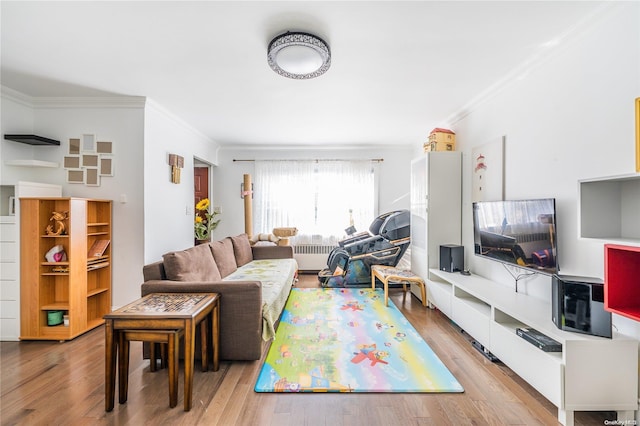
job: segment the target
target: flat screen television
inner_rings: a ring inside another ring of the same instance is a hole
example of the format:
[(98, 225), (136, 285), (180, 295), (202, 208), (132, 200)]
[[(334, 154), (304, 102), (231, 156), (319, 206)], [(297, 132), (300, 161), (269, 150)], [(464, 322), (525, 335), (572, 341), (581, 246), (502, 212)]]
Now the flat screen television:
[(473, 202), (474, 244), (474, 251), (475, 255), (550, 275), (558, 273), (555, 199), (551, 198), (544, 199), (492, 201)]

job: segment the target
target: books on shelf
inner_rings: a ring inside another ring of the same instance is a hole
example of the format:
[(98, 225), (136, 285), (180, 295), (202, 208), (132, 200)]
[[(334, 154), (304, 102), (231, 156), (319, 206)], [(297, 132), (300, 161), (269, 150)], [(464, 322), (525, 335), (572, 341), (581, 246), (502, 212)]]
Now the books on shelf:
[(109, 266), (109, 262), (107, 261), (101, 261), (103, 262), (97, 261), (99, 262), (89, 263), (87, 266), (87, 270), (89, 271), (102, 268)]
[(94, 258), (103, 256), (110, 242), (110, 240), (96, 240), (92, 245), (90, 249), (89, 248), (88, 257), (90, 258)]

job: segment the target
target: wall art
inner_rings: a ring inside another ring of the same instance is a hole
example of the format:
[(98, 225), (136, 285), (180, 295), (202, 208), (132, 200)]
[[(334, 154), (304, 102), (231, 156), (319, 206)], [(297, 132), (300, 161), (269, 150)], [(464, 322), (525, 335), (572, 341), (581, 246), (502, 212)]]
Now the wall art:
[(84, 184), (88, 186), (99, 186), (101, 182), (101, 177), (110, 177), (114, 176), (114, 144), (110, 141), (99, 141), (95, 134), (84, 134), (79, 138), (69, 138), (69, 144), (68, 155), (63, 157), (63, 163), (67, 173), (67, 183), (75, 183)]
[(472, 151), (472, 202), (481, 201), (504, 200), (504, 148), (506, 136), (504, 136), (496, 140), (473, 148)]
[(88, 186), (99, 186), (100, 184), (100, 176), (97, 168), (86, 168), (85, 173), (85, 184)]
[(80, 139), (78, 138), (71, 138), (73, 139), (69, 139), (69, 154), (72, 155), (76, 154), (80, 154)]
[(67, 170), (67, 182), (70, 183), (84, 183), (84, 171), (85, 170), (82, 169), (78, 170)]
[(69, 169), (76, 169), (80, 168), (80, 157), (78, 156), (65, 156), (64, 158), (63, 165), (64, 163), (64, 168)]

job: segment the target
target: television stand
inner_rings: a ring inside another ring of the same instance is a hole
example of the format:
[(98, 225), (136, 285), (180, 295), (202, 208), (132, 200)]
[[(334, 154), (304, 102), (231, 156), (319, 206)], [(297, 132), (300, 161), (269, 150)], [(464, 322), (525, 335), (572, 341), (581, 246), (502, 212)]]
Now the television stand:
[[(533, 387), (558, 408), (558, 421), (564, 425), (574, 425), (574, 411), (617, 411), (618, 421), (634, 421), (634, 411), (638, 409), (638, 341), (615, 333), (612, 339), (569, 332), (558, 329), (552, 321), (551, 303), (522, 293), (515, 293), (512, 288), (475, 275), (466, 276), (430, 268), (427, 285), (429, 305), (434, 305), (474, 339), (484, 352), (488, 351)], [(517, 328), (533, 328), (559, 342), (562, 347), (562, 352), (545, 352), (517, 335)]]

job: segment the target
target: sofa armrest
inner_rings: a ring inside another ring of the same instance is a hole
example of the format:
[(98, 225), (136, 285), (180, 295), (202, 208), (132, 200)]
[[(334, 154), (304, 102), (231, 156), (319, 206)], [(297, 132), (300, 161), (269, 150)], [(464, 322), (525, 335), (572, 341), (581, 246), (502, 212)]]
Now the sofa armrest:
[(258, 281), (246, 281), (184, 282), (165, 280), (152, 280), (141, 284), (141, 296), (153, 293), (220, 293), (220, 358), (230, 360), (255, 360), (260, 359), (262, 348), (262, 284)]
[(144, 281), (157, 280), (163, 280), (167, 279), (166, 274), (164, 267), (164, 261), (158, 261), (153, 263), (143, 266), (143, 275)]
[(253, 260), (269, 259), (274, 259), (293, 258), (293, 246), (277, 246), (265, 245), (263, 246), (252, 246)]

